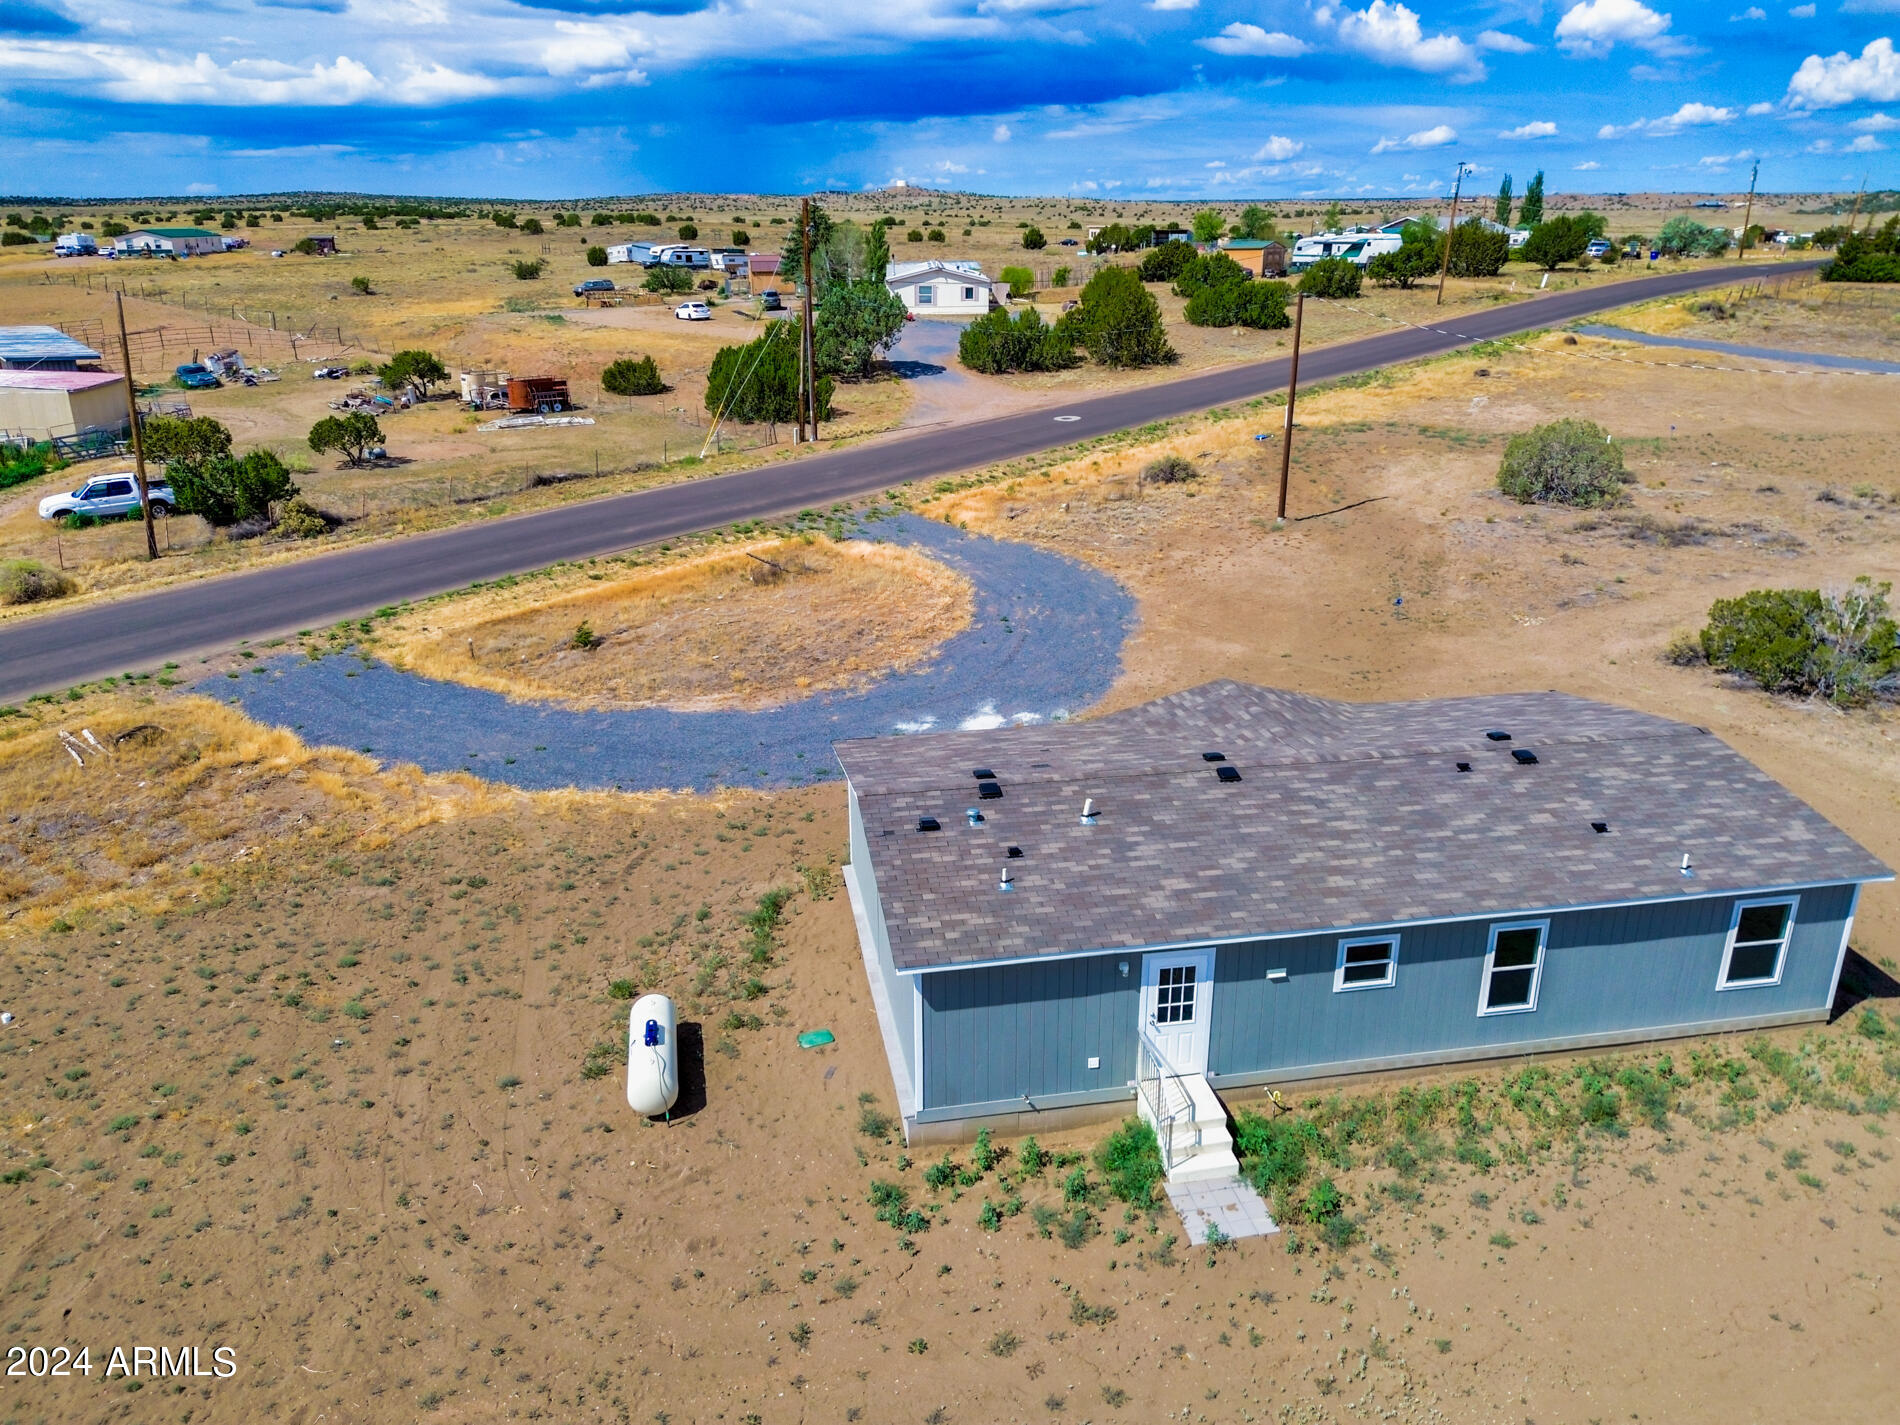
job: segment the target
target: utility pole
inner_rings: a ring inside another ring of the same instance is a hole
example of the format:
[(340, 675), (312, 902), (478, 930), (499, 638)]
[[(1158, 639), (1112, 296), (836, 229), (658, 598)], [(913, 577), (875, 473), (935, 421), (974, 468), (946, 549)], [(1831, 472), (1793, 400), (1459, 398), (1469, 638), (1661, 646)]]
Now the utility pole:
[(818, 415), (816, 398), (815, 345), (813, 337), (812, 244), (813, 238), (809, 198), (804, 198), (801, 209), (801, 245), (804, 293), (803, 302), (803, 331), (801, 341), (801, 363), (804, 375), (806, 409), (809, 413), (809, 440), (818, 440)]
[(1738, 247), (1738, 260), (1745, 260), (1748, 247), (1748, 234), (1751, 226), (1752, 214), (1752, 205), (1755, 194), (1760, 160), (1756, 159), (1751, 172), (1751, 184), (1747, 197), (1743, 228)]
[(116, 303), (128, 412), (135, 459), (135, 473), (148, 549), (148, 561), (157, 561), (158, 553), (144, 457), (141, 422), (136, 403), (133, 372), (121, 293), (116, 296)]
[(1864, 195), (1866, 181), (1864, 176), (1853, 206), (1847, 226), (1849, 232), (1851, 233), (1857, 220)]
[(1283, 522), (1286, 518), (1290, 469), (1290, 454), (1294, 428), (1294, 417), (1303, 315), (1304, 294), (1297, 294), (1294, 329), (1283, 442), (1277, 519)]
[(1445, 283), (1448, 270), (1452, 238), (1456, 225), (1456, 218), (1461, 190), (1462, 178), (1471, 170), (1462, 160), (1458, 165), (1451, 207), (1449, 224), (1447, 230), (1435, 305), (1442, 305)]

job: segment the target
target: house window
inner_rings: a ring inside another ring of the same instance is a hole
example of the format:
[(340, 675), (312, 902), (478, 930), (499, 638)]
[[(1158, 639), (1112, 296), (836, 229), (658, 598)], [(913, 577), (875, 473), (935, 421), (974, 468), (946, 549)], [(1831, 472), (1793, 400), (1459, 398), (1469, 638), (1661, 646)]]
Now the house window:
[(1158, 972), (1155, 1009), (1155, 1024), (1183, 1024), (1193, 1022), (1195, 1011), (1197, 966), (1192, 964), (1161, 967)]
[(962, 299), (966, 302), (970, 302), (976, 300), (976, 289), (972, 286), (965, 286), (962, 290)]
[(934, 288), (929, 285), (921, 285), (916, 289), (918, 305), (929, 305), (934, 303)]
[(1492, 926), (1485, 960), (1479, 1014), (1483, 1015), (1531, 1011), (1535, 1009), (1544, 945), (1548, 923), (1540, 921)]
[(1396, 935), (1343, 940), (1339, 942), (1334, 989), (1338, 991), (1390, 986), (1394, 984), (1398, 940)]
[(1742, 901), (1735, 905), (1727, 938), (1718, 989), (1765, 986), (1780, 983), (1785, 950), (1791, 933), (1797, 901), (1791, 898), (1771, 901)]

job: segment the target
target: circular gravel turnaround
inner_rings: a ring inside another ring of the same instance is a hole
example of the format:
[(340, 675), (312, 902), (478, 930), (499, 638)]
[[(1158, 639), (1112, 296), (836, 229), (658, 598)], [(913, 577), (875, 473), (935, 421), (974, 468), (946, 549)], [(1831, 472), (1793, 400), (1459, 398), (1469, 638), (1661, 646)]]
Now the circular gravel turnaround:
[(909, 514), (871, 524), (867, 535), (909, 545), (964, 573), (975, 587), (971, 628), (945, 642), (928, 663), (860, 692), (827, 694), (757, 711), (679, 712), (659, 708), (595, 712), (509, 701), (497, 693), (415, 676), (356, 656), (333, 655), (314, 662), (288, 656), (263, 663), (234, 686), (222, 679), (200, 683), (198, 691), (236, 703), (255, 720), (295, 727), (307, 742), (363, 749), (385, 762), (413, 762), (430, 771), (460, 770), (532, 790), (567, 787), (633, 790), (770, 786), (814, 781), (838, 775), (830, 743), (851, 738), (1060, 720), (1091, 705), (1111, 686), (1134, 614), (1133, 599), (1111, 577), (1034, 546), (972, 535)]

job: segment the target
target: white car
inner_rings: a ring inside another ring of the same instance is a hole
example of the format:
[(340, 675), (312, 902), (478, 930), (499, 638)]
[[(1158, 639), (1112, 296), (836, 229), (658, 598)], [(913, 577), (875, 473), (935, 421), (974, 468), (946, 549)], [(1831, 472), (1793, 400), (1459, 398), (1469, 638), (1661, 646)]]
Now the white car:
[(712, 313), (708, 305), (701, 301), (689, 301), (679, 305), (675, 311), (676, 320), (701, 321), (711, 320)]
[[(140, 504), (135, 476), (131, 471), (125, 471), (93, 478), (72, 492), (49, 496), (39, 503), (38, 512), (42, 519), (51, 520), (74, 514), (106, 519), (139, 513)], [(176, 497), (168, 484), (160, 480), (149, 484), (150, 506), (154, 516), (167, 516), (176, 505)]]

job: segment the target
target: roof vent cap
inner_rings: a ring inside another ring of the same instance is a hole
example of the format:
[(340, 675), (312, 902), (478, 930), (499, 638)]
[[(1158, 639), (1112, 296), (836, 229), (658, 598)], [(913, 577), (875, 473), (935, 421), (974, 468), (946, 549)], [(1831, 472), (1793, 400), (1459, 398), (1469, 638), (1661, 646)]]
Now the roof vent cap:
[(993, 781), (978, 781), (977, 787), (978, 794), (980, 799), (996, 799), (1002, 797), (1003, 792), (999, 782)]
[(1002, 892), (1012, 892), (1014, 888), (1011, 868), (1006, 864), (1001, 868), (998, 889)]
[(1226, 757), (1224, 753), (1219, 751), (1205, 751), (1201, 753), (1202, 761), (1212, 763), (1218, 763), (1226, 761)]
[(1521, 765), (1533, 765), (1538, 763), (1537, 753), (1526, 748), (1514, 748), (1511, 754), (1515, 762)]
[(921, 816), (917, 819), (916, 828), (917, 832), (933, 832), (941, 829), (939, 819), (929, 816)]
[(1512, 740), (1511, 734), (1507, 731), (1494, 729), (1484, 733), (1487, 739), (1494, 742), (1508, 742)]
[(983, 780), (993, 779), (996, 775), (992, 769), (986, 768), (978, 768), (972, 770), (972, 777), (980, 781)]
[(1232, 765), (1222, 765), (1216, 768), (1217, 779), (1223, 783), (1234, 783), (1242, 780), (1240, 771)]
[(1610, 830), (1608, 821), (1598, 820), (1590, 823), (1593, 832), (1600, 834), (1607, 834)]
[(1456, 770), (1460, 773), (1469, 773), (1472, 768), (1472, 764), (1464, 761), (1456, 762)]
[(1695, 874), (1689, 853), (1685, 852), (1682, 856), (1680, 866), (1680, 872), (1683, 877), (1693, 878)]
[(985, 820), (983, 813), (977, 808), (972, 807), (965, 810), (969, 825), (973, 827), (983, 824)]
[(1023, 849), (1017, 845), (1011, 845), (1006, 848), (1006, 856), (1010, 859), (1022, 859), (1024, 855)]

